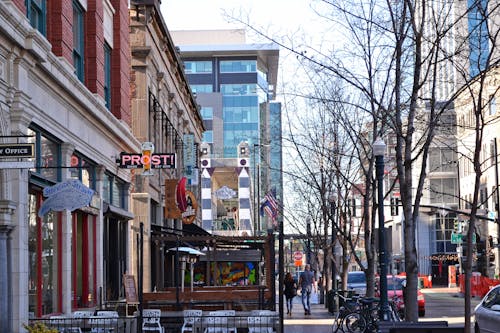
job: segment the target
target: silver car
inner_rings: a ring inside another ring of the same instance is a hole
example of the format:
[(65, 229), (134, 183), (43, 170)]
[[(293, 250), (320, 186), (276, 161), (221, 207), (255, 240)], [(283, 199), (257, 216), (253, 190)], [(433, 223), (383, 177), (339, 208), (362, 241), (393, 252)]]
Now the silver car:
[(474, 311), (475, 317), (475, 333), (494, 333), (499, 332), (500, 324), (500, 285), (497, 285), (490, 290), (476, 307)]
[(366, 277), (364, 272), (362, 271), (355, 271), (351, 272), (348, 272), (347, 283), (347, 289), (350, 290), (354, 291), (356, 294), (364, 296), (366, 293)]

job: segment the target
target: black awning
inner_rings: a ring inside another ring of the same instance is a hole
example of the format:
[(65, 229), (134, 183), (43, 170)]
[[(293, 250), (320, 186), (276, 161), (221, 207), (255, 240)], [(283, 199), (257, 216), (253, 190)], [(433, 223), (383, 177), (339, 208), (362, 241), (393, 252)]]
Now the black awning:
[(189, 224), (183, 224), (182, 230), (184, 235), (209, 235), (211, 234), (204, 229), (197, 225), (193, 223)]
[(124, 209), (111, 205), (107, 203), (103, 203), (103, 212), (104, 216), (117, 217), (117, 219), (122, 220), (131, 220), (135, 218), (134, 214)]

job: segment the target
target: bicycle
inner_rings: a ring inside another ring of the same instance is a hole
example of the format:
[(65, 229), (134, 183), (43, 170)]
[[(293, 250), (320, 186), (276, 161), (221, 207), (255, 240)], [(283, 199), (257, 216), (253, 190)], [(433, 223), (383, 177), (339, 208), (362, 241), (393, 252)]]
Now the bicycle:
[(335, 294), (339, 299), (342, 299), (342, 305), (337, 312), (335, 317), (332, 328), (332, 333), (336, 333), (340, 330), (341, 332), (345, 332), (343, 325), (345, 317), (349, 314), (359, 310), (359, 304), (358, 302), (359, 296), (347, 297), (335, 290)]

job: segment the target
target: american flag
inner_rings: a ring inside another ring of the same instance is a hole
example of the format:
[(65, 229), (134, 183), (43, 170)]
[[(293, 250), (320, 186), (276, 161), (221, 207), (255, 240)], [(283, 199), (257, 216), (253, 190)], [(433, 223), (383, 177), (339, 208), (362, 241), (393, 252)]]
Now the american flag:
[(263, 200), (262, 200), (260, 209), (261, 215), (264, 215), (264, 213), (270, 217), (274, 225), (278, 224), (277, 223), (277, 218), (279, 210), (278, 202), (276, 200), (271, 192), (270, 192), (265, 195)]

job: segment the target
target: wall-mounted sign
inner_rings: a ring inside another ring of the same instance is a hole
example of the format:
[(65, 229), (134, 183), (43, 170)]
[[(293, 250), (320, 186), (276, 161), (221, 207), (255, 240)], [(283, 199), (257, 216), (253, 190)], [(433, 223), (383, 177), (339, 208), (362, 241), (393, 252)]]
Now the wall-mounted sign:
[(42, 217), (50, 211), (61, 211), (65, 210), (72, 211), (79, 208), (87, 206), (90, 204), (94, 191), (86, 186), (77, 179), (70, 179), (68, 180), (43, 189), (43, 195), (48, 198), (44, 200), (38, 212), (38, 216)]
[(174, 219), (181, 218), (181, 212), (178, 207), (176, 201), (176, 188), (178, 183), (178, 179), (166, 179), (165, 182), (165, 203), (164, 214), (165, 218)]
[(34, 143), (28, 143), (24, 144), (0, 144), (0, 158), (21, 157), (28, 158), (30, 158), (34, 157)]
[(144, 164), (150, 163), (151, 169), (172, 169), (176, 168), (176, 153), (152, 154), (151, 156), (139, 154), (129, 153), (121, 153), (120, 158), (116, 161), (119, 167), (129, 169), (143, 168)]
[(182, 220), (184, 224), (191, 224), (195, 220), (198, 207), (198, 203), (194, 195), (191, 191), (186, 191), (186, 197), (187, 205), (186, 209), (182, 214)]

